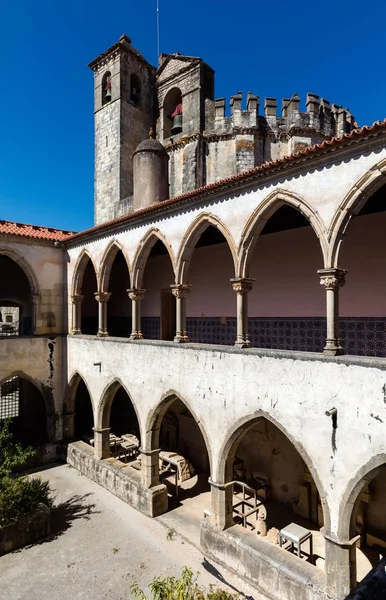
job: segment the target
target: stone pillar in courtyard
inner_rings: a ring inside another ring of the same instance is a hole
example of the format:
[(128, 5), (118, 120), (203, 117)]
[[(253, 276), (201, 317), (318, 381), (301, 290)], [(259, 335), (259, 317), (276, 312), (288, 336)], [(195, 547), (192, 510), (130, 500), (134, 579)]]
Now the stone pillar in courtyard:
[(93, 429), (94, 433), (94, 455), (97, 460), (105, 459), (110, 457), (110, 428), (106, 428), (98, 429), (94, 427)]
[(248, 337), (248, 294), (252, 289), (253, 284), (255, 280), (248, 278), (234, 278), (229, 281), (231, 281), (233, 289), (237, 294), (237, 336), (235, 346), (242, 348), (248, 348), (252, 345)]
[(100, 337), (108, 337), (107, 324), (107, 303), (112, 293), (106, 292), (95, 292), (95, 298), (98, 303), (98, 331), (97, 335)]
[(320, 277), (320, 284), (326, 289), (326, 308), (327, 334), (326, 345), (324, 349), (324, 354), (333, 356), (343, 354), (344, 351), (340, 344), (339, 321), (339, 290), (345, 283), (346, 270), (335, 268), (317, 270)]
[(82, 333), (81, 328), (81, 307), (84, 296), (79, 294), (75, 294), (71, 296), (72, 304), (72, 322), (71, 333), (74, 335), (78, 335)]
[(178, 343), (184, 343), (189, 342), (189, 340), (186, 328), (186, 300), (190, 292), (191, 286), (187, 284), (176, 284), (171, 286), (172, 292), (176, 299), (176, 334), (173, 340)]
[(128, 295), (132, 302), (132, 331), (130, 336), (130, 340), (143, 339), (143, 335), (141, 329), (141, 302), (145, 296), (146, 290), (142, 289), (136, 289), (132, 288), (127, 290)]
[(221, 530), (225, 530), (233, 525), (233, 486), (232, 482), (223, 484), (214, 482), (209, 478), (209, 482), (211, 486), (211, 523), (214, 528)]
[(321, 531), (325, 540), (325, 561), (326, 583), (326, 592), (328, 596), (338, 600), (344, 600), (357, 585), (356, 558), (356, 544), (360, 536), (357, 536), (350, 540), (339, 540), (327, 534), (322, 527)]
[(146, 488), (150, 488), (159, 485), (160, 481), (159, 472), (159, 449), (151, 450), (146, 450), (140, 447), (141, 459), (141, 469), (142, 485)]

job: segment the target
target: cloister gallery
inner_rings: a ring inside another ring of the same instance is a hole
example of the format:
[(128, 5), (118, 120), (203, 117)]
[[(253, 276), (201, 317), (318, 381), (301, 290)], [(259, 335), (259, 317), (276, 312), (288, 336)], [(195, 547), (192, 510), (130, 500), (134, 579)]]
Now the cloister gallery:
[[(129, 211), (79, 233), (0, 221), (0, 420), (10, 416), (16, 439), (36, 447), (36, 462), (63, 459), (151, 518), (173, 509), (194, 520), (206, 555), (236, 571), (270, 598), (343, 600), (378, 560), (386, 545), (386, 458), (384, 428), (386, 416), (386, 339), (384, 246), (386, 179), (386, 122), (309, 144), (288, 156), (263, 161), (251, 168), (159, 201), (160, 180), (171, 178), (169, 154), (200, 132), (180, 131), (178, 139), (147, 139), (136, 148), (132, 172), (134, 204)], [(96, 111), (112, 110), (111, 103), (124, 103), (124, 94), (114, 101), (114, 70), (131, 51), (121, 41), (91, 64), (104, 100)], [(281, 546), (281, 533), (291, 522), (311, 532), (312, 550), (304, 543), (298, 556)], [(161, 85), (174, 90), (177, 67)], [(142, 108), (130, 102), (131, 120)], [(101, 142), (96, 131), (97, 168)], [(112, 80), (102, 78), (108, 68)]]

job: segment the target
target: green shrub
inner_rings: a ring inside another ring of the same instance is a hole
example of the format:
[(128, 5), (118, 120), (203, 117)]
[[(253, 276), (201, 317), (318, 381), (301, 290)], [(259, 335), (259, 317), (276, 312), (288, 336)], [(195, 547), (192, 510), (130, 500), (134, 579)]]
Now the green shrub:
[(35, 452), (32, 448), (23, 449), (20, 444), (15, 444), (12, 439), (12, 435), (9, 428), (10, 423), (7, 419), (0, 424), (0, 527), (5, 525), (17, 519), (19, 515), (31, 513), (35, 512), (40, 503), (52, 506), (53, 500), (48, 482), (37, 477), (33, 478), (19, 475), (12, 476), (12, 471), (16, 468), (22, 467)]
[[(209, 593), (205, 593), (197, 584), (197, 578), (188, 567), (184, 567), (182, 571), (181, 575), (178, 579), (174, 577), (158, 578), (154, 578), (152, 582), (148, 586), (151, 591), (151, 596), (153, 600), (235, 600), (238, 596), (222, 590), (218, 590), (211, 586)], [(138, 584), (136, 582), (130, 587), (132, 595), (141, 600), (146, 600), (147, 596), (143, 590), (139, 588)]]

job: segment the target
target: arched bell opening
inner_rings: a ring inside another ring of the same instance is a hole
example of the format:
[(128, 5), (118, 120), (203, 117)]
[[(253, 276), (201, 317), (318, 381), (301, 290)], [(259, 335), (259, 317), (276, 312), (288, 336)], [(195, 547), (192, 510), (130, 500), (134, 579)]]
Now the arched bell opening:
[(227, 522), (235, 524), (245, 529), (252, 536), (260, 535), (271, 544), (282, 546), (283, 550), (298, 553), (283, 533), (294, 525), (302, 527), (309, 537), (301, 546), (300, 558), (324, 570), (325, 554), (325, 544), (320, 529), (323, 525), (324, 517), (322, 504), (315, 481), (303, 458), (290, 440), (275, 424), (262, 416), (246, 422), (237, 429), (227, 444), (221, 469), (225, 469), (219, 477), (224, 478), (231, 500), (229, 508), (233, 513), (228, 515)]
[[(289, 205), (281, 202), (280, 206), (266, 222), (257, 238), (253, 251), (248, 260), (248, 274), (255, 282), (248, 298), (249, 328), (249, 337), (253, 347), (317, 352), (321, 352), (325, 346), (326, 330), (326, 319), (325, 294), (321, 286), (317, 270), (323, 268), (323, 257), (320, 243), (310, 222), (300, 211)], [(255, 229), (260, 230), (258, 221)]]
[(210, 472), (210, 463), (206, 440), (199, 424), (184, 402), (178, 396), (172, 395), (162, 402), (158, 410), (151, 431), (151, 448), (160, 448), (159, 458), (160, 480), (168, 487), (169, 509), (179, 508), (181, 516), (190, 515), (197, 518), (197, 527), (210, 501), (210, 490), (208, 480)]
[(0, 274), (2, 283), (0, 293), (0, 337), (5, 337), (21, 335), (31, 335), (33, 332), (33, 312), (32, 291), (28, 278), (23, 270), (11, 257), (0, 254)]
[(176, 87), (168, 91), (165, 97), (163, 107), (163, 123), (164, 127), (163, 134), (163, 138), (166, 139), (183, 132), (183, 104), (181, 90)]
[(91, 259), (88, 259), (86, 267), (85, 267), (83, 279), (81, 287), (81, 293), (83, 296), (81, 307), (81, 330), (83, 334), (96, 335), (98, 331), (98, 304), (95, 298), (95, 294), (97, 293), (97, 280), (95, 270)]
[(130, 103), (134, 106), (135, 106), (139, 107), (141, 103), (141, 83), (140, 79), (138, 75), (134, 73), (132, 73), (130, 77)]
[(111, 73), (112, 72), (108, 71), (103, 75), (101, 88), (102, 100), (102, 105), (104, 105), (111, 101), (112, 97), (112, 88)]
[(149, 339), (173, 340), (176, 332), (176, 300), (172, 292), (171, 285), (173, 285), (175, 278), (171, 259), (168, 250), (163, 242), (157, 238), (155, 244), (153, 239), (148, 242), (153, 244), (144, 265), (143, 278), (143, 287), (146, 291), (142, 304), (142, 310), (141, 325), (143, 337)]
[(110, 336), (125, 337), (129, 337), (131, 332), (132, 316), (131, 302), (127, 291), (130, 287), (130, 277), (126, 260), (120, 249), (116, 254), (111, 267), (108, 289), (111, 295), (107, 304), (107, 330)]
[(49, 426), (47, 418), (46, 402), (40, 390), (33, 383), (18, 376), (13, 376), (1, 384), (0, 389), (0, 421), (7, 419), (11, 420), (10, 429), (12, 433), (14, 441), (21, 444), (25, 447), (30, 446), (36, 448), (49, 442)]
[(342, 345), (348, 354), (386, 357), (386, 313), (384, 300), (386, 292), (386, 271), (384, 267), (385, 244), (384, 233), (386, 226), (386, 185), (383, 185), (369, 198), (360, 211), (352, 220), (347, 229), (338, 262), (348, 271), (345, 284), (340, 291), (340, 332)]
[(232, 288), (231, 280), (235, 275), (235, 267), (229, 245), (223, 233), (216, 227), (209, 224), (201, 234), (195, 244), (189, 262), (189, 270), (185, 269), (185, 275), (191, 287), (186, 306), (187, 322), (187, 332), (190, 341), (198, 343), (234, 345), (237, 336), (236, 329), (236, 295)]
[(94, 418), (92, 401), (87, 386), (81, 377), (76, 390), (74, 405), (74, 436), (76, 440), (81, 440), (87, 443), (93, 443), (94, 434), (93, 430), (94, 424)]

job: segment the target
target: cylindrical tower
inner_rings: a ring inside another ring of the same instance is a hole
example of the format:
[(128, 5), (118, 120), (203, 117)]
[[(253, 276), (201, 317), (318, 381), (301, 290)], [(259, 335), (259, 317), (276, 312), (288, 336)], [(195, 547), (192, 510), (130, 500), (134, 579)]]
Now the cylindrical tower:
[(152, 139), (147, 139), (140, 143), (133, 155), (133, 209), (136, 210), (160, 202), (169, 198), (169, 190), (168, 163), (169, 157), (164, 147), (159, 141)]

